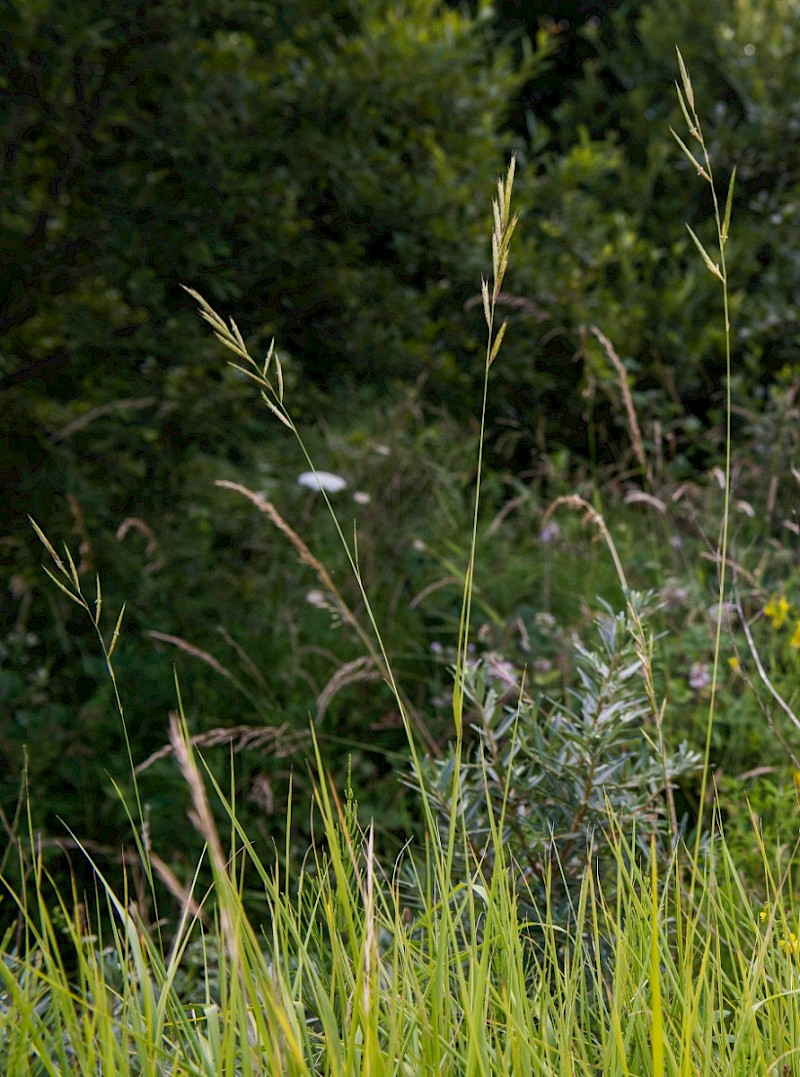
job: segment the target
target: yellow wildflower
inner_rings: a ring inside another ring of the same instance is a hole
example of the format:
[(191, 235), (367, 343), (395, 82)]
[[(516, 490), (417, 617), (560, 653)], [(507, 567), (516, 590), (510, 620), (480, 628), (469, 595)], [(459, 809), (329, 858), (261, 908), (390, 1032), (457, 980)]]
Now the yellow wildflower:
[(788, 645), (793, 648), (800, 649), (800, 620), (797, 620), (795, 629), (794, 633)]
[(741, 668), (741, 664), (739, 658), (735, 656), (728, 657), (728, 664), (731, 670), (735, 672), (739, 672)]
[(800, 951), (800, 940), (794, 932), (789, 932), (789, 933), (786, 939), (780, 941), (780, 949), (789, 956), (797, 956)]
[(764, 608), (764, 614), (771, 620), (773, 629), (777, 630), (781, 628), (785, 622), (789, 612), (790, 607), (785, 595), (781, 595), (772, 597)]

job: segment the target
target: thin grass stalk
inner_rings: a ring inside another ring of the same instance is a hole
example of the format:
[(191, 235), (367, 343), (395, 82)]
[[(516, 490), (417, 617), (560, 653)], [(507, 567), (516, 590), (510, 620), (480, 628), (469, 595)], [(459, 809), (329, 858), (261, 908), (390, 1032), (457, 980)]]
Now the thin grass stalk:
[(651, 894), (651, 918), (650, 979), (652, 1016), (651, 1029), (652, 1067), (653, 1077), (663, 1077), (665, 1061), (665, 1038), (662, 1005), (659, 935), (660, 908), (658, 894), (658, 872), (655, 843), (655, 837), (652, 837), (650, 850), (651, 872), (650, 882)]
[(59, 556), (48, 538), (33, 518), (28, 517), (33, 529), (53, 560), (57, 574), (43, 565), (45, 573), (68, 598), (83, 609), (92, 621), (93, 628), (100, 645), (108, 675), (111, 681), (116, 709), (120, 719), (128, 762), (131, 772), (138, 823), (132, 827), (137, 848), (156, 909), (156, 924), (160, 923), (158, 912), (153, 869), (150, 862), (148, 841), (146, 835), (146, 818), (137, 776), (125, 711), (113, 661), (113, 653), (120, 635), (121, 626), (126, 606), (121, 607), (110, 641), (107, 645), (100, 625), (103, 600), (99, 574), (96, 578), (96, 593), (93, 612), (83, 592), (81, 582), (69, 548), (64, 545), (68, 568)]
[(717, 236), (719, 263), (714, 263), (691, 228), (687, 225), (691, 237), (709, 271), (720, 281), (723, 299), (726, 383), (725, 392), (726, 410), (723, 509), (721, 526), (717, 615), (709, 705), (706, 727), (698, 818), (695, 838), (694, 861), (698, 860), (702, 830), (702, 820), (706, 804), (710, 764), (711, 741), (716, 711), (726, 579), (728, 540), (729, 532), (732, 443), (732, 350), (727, 267), (725, 249), (729, 232), (736, 172), (735, 167), (729, 184), (724, 216), (721, 214), (711, 162), (696, 109), (692, 84), (679, 49), (677, 54), (681, 78), (681, 87), (676, 83), (679, 103), (685, 119), (690, 137), (699, 143), (702, 156), (702, 165), (675, 131), (672, 132), (681, 149), (695, 167), (698, 174), (708, 185), (711, 192)]
[(507, 266), (510, 242), (518, 220), (517, 216), (511, 217), (511, 201), (516, 163), (516, 158), (512, 156), (505, 181), (498, 179), (498, 194), (493, 203), (494, 228), (492, 234), (493, 262), (493, 277), (491, 293), (487, 281), (482, 280), (481, 289), (487, 332), (481, 407), (476, 480), (469, 555), (465, 574), (459, 630), (453, 710), (456, 733), (460, 738), (462, 728), (466, 662), (469, 636), (478, 530), (490, 367), (498, 353), (506, 328), (505, 321), (495, 335), (496, 306)]
[[(498, 180), (497, 195), (492, 204), (494, 225), (492, 234), (493, 272), (491, 293), (486, 280), (480, 281), (487, 335), (483, 380), (475, 491), (469, 554), (463, 588), (453, 692), (453, 714), (456, 737), (447, 845), (441, 880), (442, 892), (446, 892), (452, 877), (458, 814), (461, 798), (460, 784), (463, 737), (463, 712), (478, 532), (489, 379), (491, 366), (498, 353), (506, 328), (505, 321), (496, 334), (494, 328), (497, 301), (507, 267), (510, 242), (519, 218), (511, 216), (511, 202), (516, 162), (512, 155), (505, 181)], [(421, 769), (416, 769), (421, 782)]]

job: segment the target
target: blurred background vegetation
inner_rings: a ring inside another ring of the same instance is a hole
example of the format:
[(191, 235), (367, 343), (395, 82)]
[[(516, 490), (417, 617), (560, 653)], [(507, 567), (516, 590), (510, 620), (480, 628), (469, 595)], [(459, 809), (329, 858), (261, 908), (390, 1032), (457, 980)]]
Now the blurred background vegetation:
[[(296, 482), (305, 465), (293, 441), (226, 361), (180, 284), (195, 288), (239, 324), (255, 355), (275, 337), (286, 371), (287, 399), (318, 466), (344, 477), (348, 487), (332, 497), (346, 534), (358, 520), (361, 566), (392, 661), (436, 755), (451, 733), (446, 697), (466, 558), (484, 329), (478, 287), (488, 267), (491, 183), (516, 153), (519, 224), (502, 309), (511, 324), (492, 376), (487, 474), (478, 573), (476, 649), (527, 666), (536, 690), (555, 697), (570, 687), (573, 638), (589, 629), (598, 598), (621, 602), (613, 566), (577, 515), (561, 512), (541, 530), (552, 498), (575, 490), (606, 515), (633, 585), (660, 591), (658, 663), (670, 737), (700, 745), (708, 700), (723, 441), (724, 344), (718, 287), (698, 259), (683, 223), (710, 237), (710, 204), (668, 131), (682, 126), (674, 91), (676, 43), (690, 68), (720, 189), (738, 167), (729, 259), (734, 330), (735, 476), (730, 624), (713, 757), (721, 808), (734, 834), (746, 796), (775, 828), (796, 809), (791, 717), (774, 703), (739, 625), (745, 618), (770, 684), (792, 705), (800, 664), (798, 385), (800, 260), (800, 4), (795, 0), (531, 0), (443, 4), (428, 0), (200, 0), (109, 5), (90, 0), (1, 0), (0, 280), (0, 803), (5, 830), (14, 832), (28, 782), (32, 827), (52, 845), (52, 870), (64, 871), (65, 822), (115, 868), (130, 826), (112, 783), (132, 788), (118, 713), (91, 627), (45, 577), (28, 515), (73, 550), (87, 590), (99, 572), (110, 626), (127, 601), (122, 640), (115, 657), (136, 762), (165, 746), (177, 672), (192, 732), (226, 731), (206, 756), (224, 783), (240, 725), (275, 733), (236, 757), (236, 793), (252, 837), (281, 840), (290, 775), (300, 802), (310, 792), (305, 761), (311, 720), (339, 784), (350, 767), (364, 813), (381, 817), (385, 837), (408, 832), (403, 731), (388, 690), (364, 668), (360, 640), (332, 614), (313, 571), (271, 521), (217, 478), (262, 491), (329, 570), (359, 617), (363, 612), (319, 495)], [(193, 864), (198, 851), (177, 769), (166, 755), (140, 775), (155, 850), (174, 865)], [(696, 793), (689, 780), (679, 802), (690, 824)], [(622, 369), (638, 419), (635, 437), (622, 388)], [(295, 811), (301, 848), (307, 812)]]

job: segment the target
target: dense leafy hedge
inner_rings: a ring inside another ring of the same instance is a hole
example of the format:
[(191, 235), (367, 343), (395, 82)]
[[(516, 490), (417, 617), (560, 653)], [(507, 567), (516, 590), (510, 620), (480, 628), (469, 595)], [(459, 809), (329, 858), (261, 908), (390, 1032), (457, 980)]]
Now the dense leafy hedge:
[[(6, 49), (0, 74), (4, 139), (0, 256), (4, 264), (0, 353), (0, 444), (3, 612), (0, 705), (4, 711), (2, 801), (12, 813), (22, 775), (24, 742), (37, 823), (67, 816), (79, 832), (113, 835), (125, 818), (102, 772), (126, 778), (119, 728), (101, 662), (77, 612), (42, 579), (29, 513), (54, 537), (71, 541), (86, 585), (100, 571), (109, 610), (129, 602), (119, 676), (137, 689), (128, 698), (136, 759), (164, 743), (166, 713), (175, 698), (170, 667), (176, 653), (147, 634), (158, 630), (241, 663), (233, 644), (220, 641), (220, 624), (270, 677), (247, 699), (209, 668), (179, 655), (184, 691), (196, 703), (195, 728), (218, 727), (227, 716), (303, 726), (330, 672), (330, 657), (309, 659), (315, 691), (297, 679), (299, 646), (286, 577), (297, 576), (292, 557), (247, 507), (212, 487), (215, 477), (240, 478), (267, 486), (289, 515), (310, 503), (293, 490), (295, 456), (200, 326), (180, 283), (195, 286), (236, 317), (256, 349), (277, 336), (295, 409), (327, 410), (322, 398), (299, 394), (300, 372), (333, 391), (345, 378), (409, 382), (435, 369), (451, 384), (463, 360), (462, 302), (477, 286), (487, 214), (487, 186), (504, 163), (503, 119), (514, 93), (542, 59), (536, 52), (521, 66), (492, 40), (490, 21), (425, 0), (409, 2), (191, 2), (110, 6), (90, 3), (14, 3), (1, 8)], [(175, 814), (169, 777), (152, 787), (154, 810)], [(312, 610), (303, 603), (303, 576), (295, 585), (302, 617)], [(417, 496), (428, 485), (413, 476)]]
[[(122, 5), (34, 0), (0, 6), (5, 51), (0, 69), (3, 127), (0, 275), (0, 589), (1, 804), (12, 816), (27, 758), (36, 825), (61, 831), (57, 815), (113, 844), (128, 825), (104, 774), (126, 781), (119, 726), (97, 649), (75, 610), (40, 577), (40, 554), (25, 515), (74, 546), (86, 585), (100, 572), (109, 611), (129, 603), (117, 667), (127, 692), (136, 759), (163, 744), (175, 657), (196, 732), (244, 721), (304, 728), (330, 676), (362, 651), (305, 598), (315, 580), (253, 509), (212, 486), (220, 477), (262, 488), (332, 570), (346, 576), (317, 500), (296, 488), (297, 456), (199, 325), (181, 282), (196, 288), (238, 321), (255, 352), (277, 336), (294, 413), (321, 421), (316, 460), (350, 479), (349, 491), (373, 496), (363, 515), (360, 556), (416, 705), (431, 712), (432, 735), (445, 738), (449, 716), (434, 706), (439, 681), (426, 646), (451, 640), (459, 592), (446, 586), (460, 571), (472, 463), (463, 444), (476, 405), (483, 323), (478, 282), (488, 263), (486, 193), (512, 148), (518, 155), (516, 251), (500, 310), (514, 323), (492, 372), (487, 508), (516, 523), (479, 598), (490, 642), (504, 643), (503, 617), (512, 608), (533, 623), (546, 592), (565, 624), (604, 588), (592, 554), (579, 586), (566, 572), (560, 593), (529, 522), (503, 506), (528, 503), (530, 477), (561, 493), (575, 469), (625, 471), (632, 460), (618, 374), (591, 326), (611, 341), (627, 372), (649, 460), (660, 461), (661, 477), (685, 478), (716, 449), (722, 383), (720, 302), (714, 282), (698, 263), (683, 221), (704, 236), (709, 206), (694, 203), (694, 178), (668, 135), (681, 121), (673, 102), (674, 44), (680, 42), (708, 117), (706, 133), (722, 189), (734, 164), (738, 172), (730, 253), (737, 420), (747, 426), (760, 461), (790, 444), (796, 465), (796, 437), (774, 435), (791, 411), (798, 339), (798, 0), (625, 3), (582, 29), (583, 73), (569, 72), (568, 93), (555, 94), (546, 65), (562, 44), (558, 19), (527, 48), (508, 37), (509, 12), (444, 6), (433, 0), (304, 0)], [(380, 802), (382, 780), (404, 738), (379, 687), (355, 680), (319, 723), (324, 748), (342, 768), (355, 744), (362, 782)], [(279, 801), (292, 764), (277, 756), (244, 759), (239, 770), (243, 803), (257, 785)], [(143, 779), (154, 814), (180, 817), (183, 795), (167, 763)], [(154, 630), (203, 649), (234, 672), (229, 678), (148, 634)], [(758, 497), (769, 487), (753, 474)]]
[(798, 191), (797, 88), (800, 55), (799, 6), (792, 0), (765, 5), (652, 1), (642, 6), (632, 27), (627, 7), (610, 17), (616, 32), (586, 27), (596, 53), (555, 113), (555, 136), (526, 175), (529, 187), (522, 194), (530, 207), (521, 232), (529, 246), (515, 272), (515, 289), (532, 302), (521, 314), (526, 330), (510, 335), (511, 348), (525, 335), (526, 351), (506, 355), (508, 412), (529, 427), (528, 410), (540, 406), (549, 416), (550, 439), (567, 429), (573, 446), (595, 425), (600, 458), (613, 459), (619, 442), (605, 402), (620, 403), (617, 374), (587, 328), (595, 323), (612, 342), (625, 363), (652, 448), (655, 421), (677, 438), (672, 453), (695, 464), (714, 443), (697, 435), (712, 430), (721, 410), (724, 354), (715, 281), (697, 261), (684, 221), (706, 240), (710, 234), (710, 200), (692, 199), (695, 174), (668, 134), (683, 123), (674, 95), (675, 45), (679, 43), (693, 76), (697, 98), (707, 103), (706, 135), (719, 189), (725, 191), (734, 165), (737, 170), (733, 233), (729, 254), (735, 346), (735, 404), (739, 412), (765, 400), (770, 385), (791, 385), (796, 378), (798, 337), (797, 297), (800, 274), (796, 240)]

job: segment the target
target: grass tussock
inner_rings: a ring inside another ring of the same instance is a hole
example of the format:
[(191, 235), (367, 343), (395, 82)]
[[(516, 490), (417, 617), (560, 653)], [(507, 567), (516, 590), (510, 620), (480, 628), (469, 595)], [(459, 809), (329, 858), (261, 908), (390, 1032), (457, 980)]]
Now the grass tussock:
[[(632, 591), (605, 514), (579, 494), (558, 497), (542, 522), (546, 527), (560, 507), (576, 509), (605, 540), (626, 608), (597, 618), (598, 645), (573, 647), (577, 686), (566, 699), (545, 705), (522, 671), (495, 657), (474, 660), (471, 649), (489, 379), (507, 327), (495, 323), (516, 220), (511, 213), (513, 163), (493, 202), (492, 278), (480, 286), (487, 336), (475, 496), (453, 669), (453, 742), (443, 751), (396, 680), (362, 576), (357, 533), (348, 541), (320, 484), (358, 587), (360, 609), (348, 603), (323, 563), (265, 496), (227, 479), (217, 484), (243, 496), (271, 520), (323, 587), (325, 602), (362, 642), (366, 656), (342, 667), (319, 696), (321, 714), (344, 685), (381, 679), (390, 687), (407, 736), (421, 823), (419, 837), (390, 859), (379, 854), (376, 822), (363, 823), (351, 784), (341, 797), (327, 775), (314, 727), (309, 735), (315, 796), (310, 848), (299, 864), (291, 844), (293, 806), (290, 798), (283, 849), (265, 858), (242, 825), (237, 803), (199, 753), (224, 741), (232, 755), (257, 743), (282, 751), (282, 730), (240, 726), (193, 737), (181, 705), (170, 717), (168, 747), (141, 763), (127, 750), (133, 780), (131, 886), (114, 890), (88, 843), (72, 842), (94, 868), (95, 894), (63, 893), (53, 884), (31, 826), (27, 841), (15, 840), (21, 885), (5, 859), (3, 905), (8, 925), (0, 961), (0, 1070), (10, 1075), (145, 1075), (155, 1077), (282, 1075), (703, 1075), (792, 1074), (800, 1068), (800, 929), (793, 901), (793, 850), (768, 847), (753, 813), (750, 836), (764, 900), (753, 900), (753, 859), (743, 874), (718, 813), (703, 813), (713, 782), (710, 764), (726, 611), (731, 469), (729, 422), (723, 484), (724, 518), (713, 560), (719, 583), (704, 752), (674, 746), (668, 700), (662, 695), (648, 619), (659, 604)], [(205, 856), (184, 880), (153, 851), (149, 819), (136, 783), (144, 770), (167, 757), (180, 772)], [(282, 369), (274, 349), (258, 364), (239, 333), (194, 292), (202, 314), (314, 468), (287, 407)], [(680, 103), (699, 157), (678, 138), (712, 193), (720, 254), (714, 260), (691, 233), (705, 265), (722, 285), (729, 382), (730, 336), (725, 255), (734, 180), (721, 210), (688, 75), (681, 60)], [(100, 582), (89, 600), (69, 549), (61, 556), (39, 527), (53, 582), (91, 620), (109, 673), (126, 742), (129, 731), (112, 664), (123, 616), (106, 631)], [(591, 327), (619, 378), (634, 456), (646, 488), (654, 481), (623, 363), (601, 329)], [(700, 803), (692, 842), (676, 801), (677, 778), (700, 772)], [(159, 911), (156, 884), (166, 886), (173, 905)], [(787, 613), (776, 599), (771, 616), (777, 630)], [(663, 502), (645, 488), (643, 498), (665, 511)], [(179, 650), (193, 647), (180, 637), (168, 637)]]
[[(341, 803), (319, 775), (317, 834), (305, 864), (295, 877), (285, 859), (266, 865), (257, 856), (220, 791), (236, 839), (225, 855), (208, 808), (207, 780), (178, 722), (172, 729), (182, 770), (191, 788), (195, 822), (207, 840), (214, 876), (214, 892), (188, 900), (167, 950), (99, 877), (95, 913), (53, 893), (35, 862), (37, 901), (20, 907), (20, 931), (5, 939), (1, 998), (3, 1071), (12, 1074), (275, 1074), (510, 1074), (793, 1073), (800, 1040), (796, 998), (799, 942), (791, 897), (768, 871), (771, 902), (754, 909), (722, 837), (709, 844), (699, 864), (677, 849), (664, 874), (642, 868), (621, 835), (616, 839), (616, 897), (610, 902), (588, 869), (577, 894), (574, 922), (567, 937), (544, 905), (538, 923), (522, 922), (500, 831), (496, 830), (492, 873), (475, 861), (470, 879), (441, 890), (448, 851), (432, 834), (423, 852), (409, 852), (387, 868), (375, 858), (373, 828), (359, 828), (352, 799)], [(245, 915), (242, 885), (256, 876), (267, 906), (257, 922)], [(697, 879), (690, 904), (686, 878)]]

